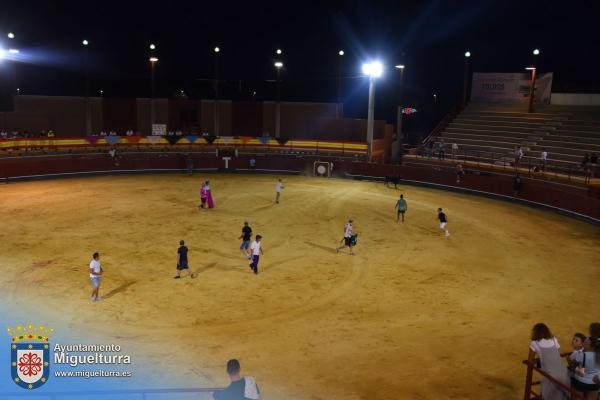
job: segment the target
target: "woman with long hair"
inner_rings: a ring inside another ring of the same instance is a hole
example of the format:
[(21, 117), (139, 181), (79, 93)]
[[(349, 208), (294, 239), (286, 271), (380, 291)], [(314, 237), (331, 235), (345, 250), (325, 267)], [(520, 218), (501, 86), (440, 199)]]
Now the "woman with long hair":
[[(536, 354), (540, 361), (541, 369), (569, 388), (569, 381), (568, 372), (565, 364), (561, 358), (559, 351), (560, 346), (557, 340), (546, 325), (541, 322), (533, 326), (529, 354), (529, 362), (534, 363)], [(541, 379), (541, 392), (543, 400), (567, 400), (570, 394), (562, 388), (543, 376)]]

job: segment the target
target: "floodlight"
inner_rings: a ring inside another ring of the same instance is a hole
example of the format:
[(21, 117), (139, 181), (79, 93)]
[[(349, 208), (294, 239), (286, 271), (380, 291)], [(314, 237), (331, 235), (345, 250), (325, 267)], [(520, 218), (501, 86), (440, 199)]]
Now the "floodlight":
[(378, 61), (371, 61), (373, 62), (363, 64), (362, 69), (363, 73), (368, 76), (372, 78), (377, 78), (382, 76), (383, 72), (383, 65)]

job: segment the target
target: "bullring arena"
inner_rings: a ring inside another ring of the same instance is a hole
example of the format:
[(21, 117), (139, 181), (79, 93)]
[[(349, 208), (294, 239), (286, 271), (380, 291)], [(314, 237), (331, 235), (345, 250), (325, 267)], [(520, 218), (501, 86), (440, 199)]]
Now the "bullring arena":
[[(589, 310), (581, 305), (595, 303), (597, 297), (599, 232), (597, 226), (550, 211), (460, 192), (402, 184), (396, 190), (378, 181), (271, 174), (235, 174), (198, 171), (192, 176), (179, 172), (160, 174), (95, 176), (0, 184), (0, 219), (4, 221), (0, 236), (0, 286), (9, 304), (43, 308), (65, 323), (143, 349), (156, 373), (182, 362), (188, 367), (176, 384), (209, 387), (226, 386), (222, 361), (236, 356), (256, 378), (267, 399), (508, 399), (522, 396), (529, 332), (534, 322), (546, 322), (566, 345), (575, 329), (584, 331), (590, 319)], [(256, 277), (238, 249), (240, 230), (245, 220), (263, 239), (264, 254)], [(86, 267), (93, 251), (100, 251), (105, 274), (99, 303), (90, 302)], [(179, 239), (185, 239), (196, 279), (173, 280)], [(359, 239), (355, 257), (336, 252), (346, 219), (352, 216)], [(210, 180), (217, 208), (198, 211), (198, 188), (205, 178)], [(397, 223), (394, 206), (401, 192), (409, 202), (405, 223)], [(448, 216), (451, 235), (446, 238), (439, 231), (436, 208), (443, 207)], [(280, 205), (273, 202), (276, 178), (282, 178), (285, 187)]]

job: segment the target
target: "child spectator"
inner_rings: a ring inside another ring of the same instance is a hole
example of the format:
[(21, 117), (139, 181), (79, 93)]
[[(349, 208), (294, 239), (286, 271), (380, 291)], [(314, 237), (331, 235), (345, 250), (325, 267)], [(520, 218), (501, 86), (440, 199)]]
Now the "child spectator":
[[(529, 354), (529, 362), (533, 364), (536, 354), (539, 359), (541, 364), (541, 369), (568, 387), (569, 385), (569, 379), (567, 369), (561, 358), (559, 351), (560, 346), (557, 340), (546, 325), (541, 322), (533, 326)], [(543, 400), (565, 400), (569, 398), (569, 394), (561, 388), (546, 378), (541, 377), (541, 392)]]
[(600, 388), (600, 384), (594, 383), (594, 378), (600, 371), (597, 364), (596, 359), (597, 354), (596, 349), (600, 352), (600, 348), (594, 346), (595, 342), (599, 342), (597, 338), (588, 337), (584, 342), (583, 349), (584, 350), (577, 353), (575, 360), (578, 364), (574, 374), (571, 378), (571, 387), (582, 394), (588, 399), (592, 400), (597, 398), (597, 393)]

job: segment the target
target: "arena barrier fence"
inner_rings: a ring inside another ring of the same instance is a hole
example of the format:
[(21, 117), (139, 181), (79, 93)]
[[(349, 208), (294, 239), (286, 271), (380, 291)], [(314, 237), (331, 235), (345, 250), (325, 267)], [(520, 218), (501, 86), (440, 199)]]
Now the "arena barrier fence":
[[(541, 393), (534, 392), (533, 387), (540, 385), (540, 381), (533, 381), (533, 375), (534, 371), (554, 384), (558, 386), (570, 395), (570, 400), (586, 400), (586, 396), (579, 393), (569, 386), (564, 384), (537, 366), (538, 364), (538, 359), (532, 356), (530, 359), (521, 361), (527, 366), (526, 380), (525, 385), (524, 400), (543, 400)], [(565, 353), (560, 355), (562, 358), (566, 357), (571, 353)]]
[(164, 147), (172, 147), (181, 150), (187, 146), (188, 149), (223, 149), (275, 152), (308, 152), (316, 154), (326, 154), (348, 156), (366, 156), (368, 152), (367, 142), (350, 141), (293, 139), (262, 137), (247, 137), (239, 136), (219, 137), (188, 135), (186, 136), (97, 136), (75, 137), (45, 138), (22, 138), (0, 139), (0, 150), (4, 150), (9, 153), (16, 152), (34, 153), (41, 151), (59, 152), (71, 149), (102, 149), (107, 150), (113, 147), (122, 149), (127, 148), (148, 149)]
[[(194, 399), (212, 399), (212, 394), (217, 391), (223, 390), (223, 388), (172, 388), (168, 389), (130, 389), (103, 391), (84, 391), (62, 392), (26, 392), (26, 398), (33, 397), (51, 400), (60, 400), (64, 398), (69, 399), (78, 399), (84, 396), (91, 400), (89, 396), (97, 396), (98, 399), (104, 399), (108, 396), (126, 395), (128, 399), (152, 400), (155, 396), (162, 395), (161, 399), (166, 397), (163, 395), (168, 395), (169, 399), (177, 400), (177, 395), (192, 394), (197, 394)], [(13, 393), (0, 393), (0, 399), (23, 399), (24, 392), (15, 392)], [(191, 398), (187, 395), (186, 399)]]

